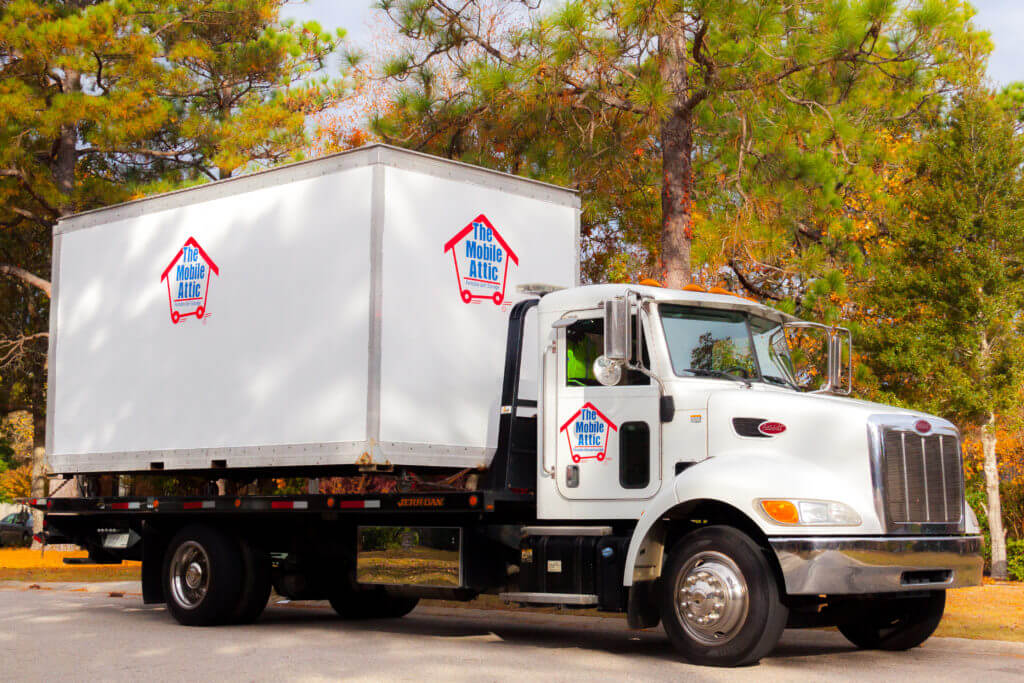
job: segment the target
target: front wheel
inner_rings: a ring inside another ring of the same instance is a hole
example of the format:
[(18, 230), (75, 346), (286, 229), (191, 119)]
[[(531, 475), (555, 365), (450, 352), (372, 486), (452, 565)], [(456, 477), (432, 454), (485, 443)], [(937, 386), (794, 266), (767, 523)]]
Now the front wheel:
[(945, 603), (945, 590), (937, 590), (920, 596), (881, 598), (865, 600), (855, 619), (838, 625), (839, 631), (856, 646), (862, 649), (872, 649), (896, 651), (909, 649), (921, 645), (934, 633), (942, 619)]
[(698, 664), (716, 666), (740, 666), (757, 662), (775, 647), (785, 627), (788, 611), (781, 601), (774, 574), (762, 550), (745, 534), (728, 526), (709, 526), (688, 534), (672, 548), (662, 580), (660, 607), (663, 624), (673, 646), (685, 659)]

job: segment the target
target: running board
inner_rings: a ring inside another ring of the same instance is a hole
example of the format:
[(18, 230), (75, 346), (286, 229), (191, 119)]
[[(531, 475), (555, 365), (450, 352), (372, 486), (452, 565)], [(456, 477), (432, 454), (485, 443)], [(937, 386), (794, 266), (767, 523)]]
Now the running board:
[(607, 536), (612, 534), (612, 527), (608, 526), (527, 526), (522, 529), (523, 536)]
[(504, 602), (527, 604), (548, 604), (581, 606), (598, 605), (598, 596), (590, 594), (572, 594), (525, 592), (506, 592), (499, 595)]

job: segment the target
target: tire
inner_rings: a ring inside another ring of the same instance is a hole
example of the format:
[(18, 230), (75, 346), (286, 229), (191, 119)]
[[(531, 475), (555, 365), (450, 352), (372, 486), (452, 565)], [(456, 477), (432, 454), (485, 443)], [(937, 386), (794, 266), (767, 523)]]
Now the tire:
[(775, 647), (786, 625), (789, 610), (782, 604), (776, 578), (763, 550), (742, 532), (728, 526), (709, 526), (690, 533), (675, 544), (671, 551), (662, 576), (659, 606), (665, 630), (674, 648), (686, 660), (700, 665), (731, 667), (756, 663)]
[(250, 624), (258, 620), (267, 605), (271, 590), (271, 564), (269, 555), (263, 549), (259, 548), (246, 538), (239, 538), (239, 547), (242, 569), (242, 578), (241, 589), (237, 604), (229, 622), (233, 624)]
[(172, 539), (165, 554), (162, 571), (167, 609), (180, 624), (191, 626), (207, 626), (220, 624), (231, 620), (238, 605), (243, 579), (241, 552), (237, 541), (219, 530), (204, 525), (193, 525), (185, 528)]
[(848, 640), (859, 648), (895, 651), (906, 650), (921, 645), (934, 633), (943, 616), (946, 595), (944, 590), (930, 591), (926, 596), (881, 598), (865, 601), (857, 620), (839, 624), (838, 629)]
[(383, 588), (375, 588), (367, 590), (356, 590), (346, 587), (335, 591), (329, 599), (331, 606), (342, 619), (355, 620), (397, 618), (403, 617), (412, 611), (418, 604), (420, 598), (405, 597), (388, 595)]

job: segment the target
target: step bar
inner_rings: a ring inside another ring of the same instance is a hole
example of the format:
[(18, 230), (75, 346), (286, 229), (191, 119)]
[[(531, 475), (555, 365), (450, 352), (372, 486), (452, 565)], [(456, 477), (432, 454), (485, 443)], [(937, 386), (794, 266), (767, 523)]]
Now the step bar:
[(499, 595), (502, 600), (508, 603), (533, 604), (545, 604), (583, 606), (598, 605), (598, 595), (582, 594), (543, 593), (529, 592), (506, 592)]

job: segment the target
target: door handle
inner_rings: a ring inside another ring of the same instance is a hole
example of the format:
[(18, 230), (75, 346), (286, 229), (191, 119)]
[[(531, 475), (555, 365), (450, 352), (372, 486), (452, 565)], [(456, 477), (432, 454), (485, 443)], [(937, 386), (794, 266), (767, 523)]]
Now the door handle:
[[(542, 471), (554, 479), (557, 466), (553, 465), (549, 468), (547, 464), (546, 433), (546, 424), (547, 420), (546, 415), (549, 409), (548, 402), (550, 401), (544, 400), (544, 408), (541, 412), (540, 419), (541, 438), (540, 439), (540, 455)], [(554, 348), (546, 348), (542, 357), (541, 378), (541, 391), (543, 392), (547, 382), (547, 372), (548, 356), (553, 350), (557, 349), (557, 341)], [(557, 390), (552, 395), (557, 395)], [(557, 376), (555, 384), (557, 388)], [(557, 411), (557, 400), (555, 404)]]

